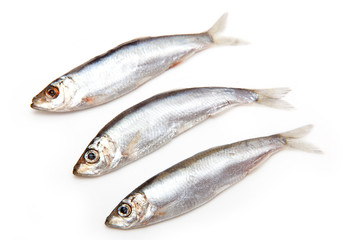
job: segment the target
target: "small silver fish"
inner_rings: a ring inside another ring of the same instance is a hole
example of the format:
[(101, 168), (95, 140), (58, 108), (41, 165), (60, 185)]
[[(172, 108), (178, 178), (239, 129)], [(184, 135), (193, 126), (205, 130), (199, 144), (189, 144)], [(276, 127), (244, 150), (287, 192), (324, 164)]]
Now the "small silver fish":
[(227, 15), (225, 13), (208, 31), (197, 34), (171, 35), (165, 36), (139, 38), (122, 44), (109, 51), (90, 60), (63, 75), (51, 83), (36, 96), (33, 98), (31, 107), (38, 110), (58, 112), (65, 112), (81, 110), (96, 106), (113, 100), (135, 89), (141, 85), (180, 63), (194, 54), (215, 45), (231, 45), (241, 43), (238, 39), (218, 37), (218, 34), (224, 29)]
[(127, 229), (143, 227), (163, 221), (180, 215), (190, 211), (204, 204), (232, 185), (238, 182), (246, 176), (255, 168), (265, 160), (274, 154), (289, 147), (310, 152), (320, 152), (315, 147), (298, 140), (310, 131), (311, 126), (309, 125), (285, 133), (279, 134), (237, 142), (222, 146), (215, 147), (199, 153), (183, 161), (176, 164), (151, 178), (137, 188), (120, 202), (107, 218), (105, 224), (110, 227), (122, 229)]
[(105, 174), (120, 168), (156, 150), (170, 141), (177, 136), (208, 118), (233, 106), (257, 103), (280, 108), (286, 108), (290, 106), (281, 99), (290, 89), (285, 88), (257, 90), (251, 90), (235, 88), (213, 87), (195, 88), (184, 89), (162, 93), (154, 96), (122, 112), (106, 125), (96, 136), (87, 147), (75, 166), (73, 171), (74, 175), (91, 177)]

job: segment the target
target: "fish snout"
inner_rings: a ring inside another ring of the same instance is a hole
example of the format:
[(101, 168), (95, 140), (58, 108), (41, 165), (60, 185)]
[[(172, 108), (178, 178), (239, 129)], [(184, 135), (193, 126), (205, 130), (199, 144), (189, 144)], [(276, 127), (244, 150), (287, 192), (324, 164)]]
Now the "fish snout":
[(74, 166), (73, 170), (73, 174), (76, 176), (80, 176), (80, 174), (78, 170), (79, 170), (80, 164), (78, 163)]
[(83, 177), (90, 176), (88, 172), (89, 172), (89, 169), (87, 168), (85, 160), (83, 156), (81, 156), (77, 163), (75, 165), (73, 169), (73, 173), (75, 176), (79, 176)]
[(30, 105), (31, 108), (38, 110), (47, 110), (47, 104), (46, 97), (43, 91), (42, 91), (32, 99), (32, 103)]
[(113, 228), (120, 229), (124, 230), (129, 229), (129, 225), (125, 223), (122, 219), (117, 216), (115, 216), (112, 214), (111, 214), (106, 218), (105, 223), (105, 225), (108, 227)]
[(32, 102), (30, 106), (30, 107), (34, 109), (38, 109), (39, 108), (38, 103), (38, 97), (36, 96), (32, 98)]
[(112, 220), (112, 216), (111, 215), (107, 217), (105, 221), (105, 225), (109, 227), (115, 227), (111, 224)]
[(38, 110), (43, 110), (45, 109), (41, 107), (36, 103), (38, 102), (33, 100), (31, 104), (30, 105), (31, 108)]
[(30, 105), (31, 108), (36, 109), (36, 107), (37, 107), (34, 103), (33, 101)]
[(86, 177), (96, 177), (101, 175), (102, 173), (102, 168), (96, 164), (90, 164), (85, 161), (84, 156), (81, 156), (77, 163), (75, 165), (73, 169), (73, 173), (75, 176)]

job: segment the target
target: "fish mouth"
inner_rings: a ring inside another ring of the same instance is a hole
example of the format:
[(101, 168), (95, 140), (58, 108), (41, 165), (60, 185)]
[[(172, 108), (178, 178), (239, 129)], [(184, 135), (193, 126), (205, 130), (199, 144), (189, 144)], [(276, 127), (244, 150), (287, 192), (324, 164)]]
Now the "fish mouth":
[(84, 159), (82, 158), (80, 158), (80, 159), (76, 164), (73, 169), (73, 173), (75, 176), (84, 177), (89, 177), (87, 178), (96, 177), (102, 175), (101, 172), (102, 171), (95, 170), (91, 168), (86, 164)]
[(37, 105), (38, 104), (34, 103), (34, 100), (30, 105), (30, 107), (36, 110), (45, 111), (46, 109)]
[(83, 154), (75, 165), (73, 169), (73, 175), (81, 177), (92, 177), (95, 176), (91, 173), (90, 172), (86, 164), (86, 162), (84, 158), (84, 156)]
[(116, 221), (116, 217), (115, 217), (111, 215), (110, 215), (106, 218), (105, 223), (105, 225), (108, 227), (116, 229), (126, 230), (130, 228), (130, 226), (127, 226), (125, 225), (122, 226), (116, 223), (119, 221)]
[(80, 170), (83, 169), (83, 168), (80, 163), (78, 163), (74, 166), (73, 171), (73, 175), (81, 177), (94, 177), (98, 176), (98, 175), (91, 172), (91, 173), (88, 171), (84, 171)]
[(33, 96), (32, 103), (31, 102), (30, 107), (36, 110), (44, 111), (48, 111), (50, 110), (40, 105), (43, 105), (45, 102), (45, 96), (43, 92), (43, 91), (41, 92), (37, 95), (34, 98)]
[(36, 109), (38, 107), (32, 102), (30, 105), (31, 108)]
[(83, 174), (79, 173), (78, 168), (79, 170), (79, 165), (81, 164), (76, 164), (73, 169), (73, 175), (78, 176), (83, 176)]
[(115, 228), (115, 227), (112, 223), (111, 225), (111, 220), (112, 216), (108, 216), (105, 221), (105, 225), (108, 227)]

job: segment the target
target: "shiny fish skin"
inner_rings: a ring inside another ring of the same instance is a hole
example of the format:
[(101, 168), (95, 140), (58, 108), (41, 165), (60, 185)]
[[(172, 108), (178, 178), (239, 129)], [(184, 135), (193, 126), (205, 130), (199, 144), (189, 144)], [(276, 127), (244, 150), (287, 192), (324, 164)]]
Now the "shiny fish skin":
[(128, 109), (121, 113), (106, 125), (97, 135), (87, 147), (72, 171), (75, 175), (91, 177), (105, 174), (120, 168), (156, 150), (167, 143), (180, 134), (212, 116), (233, 106), (254, 103), (267, 104), (276, 107), (287, 107), (286, 103), (281, 98), (290, 90), (285, 88), (261, 90), (251, 90), (235, 88), (210, 87), (206, 88), (194, 88), (171, 91), (156, 95)]
[[(96, 106), (113, 100), (135, 89), (149, 80), (157, 76), (198, 52), (208, 48), (215, 44), (235, 44), (239, 42), (235, 39), (217, 38), (216, 35), (225, 27), (226, 14), (221, 17), (209, 31), (197, 34), (172, 35), (155, 37), (148, 37), (136, 39), (122, 44), (107, 52), (92, 59), (68, 72), (51, 83), (36, 96), (33, 99), (31, 107), (38, 110), (60, 112), (65, 112), (81, 110)], [(56, 88), (58, 95), (47, 94), (47, 91)]]
[[(274, 154), (288, 147), (296, 148), (312, 152), (319, 152), (315, 148), (307, 144), (302, 143), (298, 138), (302, 137), (310, 131), (311, 126), (309, 125), (289, 132), (242, 141), (226, 145), (215, 147), (199, 153), (183, 161), (176, 164), (151, 178), (137, 188), (124, 199), (118, 205), (107, 218), (105, 224), (110, 227), (122, 229), (126, 229), (143, 227), (175, 217), (190, 211), (204, 204), (229, 187), (242, 179), (261, 163)], [(120, 207), (128, 205), (131, 212), (129, 216), (121, 216)]]

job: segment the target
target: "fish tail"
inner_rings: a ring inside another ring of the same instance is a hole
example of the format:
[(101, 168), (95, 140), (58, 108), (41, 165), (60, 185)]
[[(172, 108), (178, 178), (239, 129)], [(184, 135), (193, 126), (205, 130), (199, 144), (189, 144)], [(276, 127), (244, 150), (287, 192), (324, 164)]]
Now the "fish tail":
[(289, 88), (274, 88), (270, 89), (261, 89), (253, 90), (258, 96), (257, 100), (256, 102), (260, 104), (266, 105), (271, 107), (285, 109), (289, 109), (293, 108), (290, 104), (283, 100), (282, 99), (287, 93), (291, 91)]
[(296, 149), (307, 152), (314, 153), (321, 153), (323, 152), (313, 145), (302, 140), (300, 139), (302, 138), (311, 132), (313, 125), (306, 125), (301, 127), (300, 127), (290, 131), (279, 134), (281, 136), (286, 139), (286, 146), (290, 148)]
[(247, 44), (249, 43), (245, 41), (240, 39), (229, 37), (223, 37), (218, 35), (225, 29), (226, 25), (227, 18), (228, 14), (226, 13), (224, 13), (216, 22), (206, 33), (212, 38), (214, 44), (221, 45), (232, 45)]

